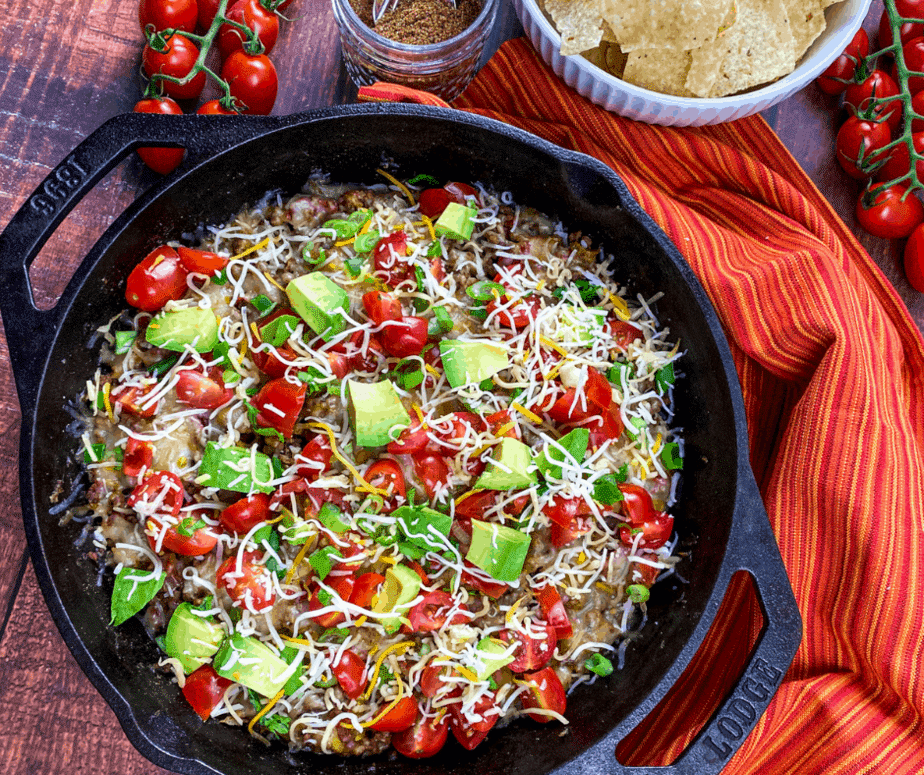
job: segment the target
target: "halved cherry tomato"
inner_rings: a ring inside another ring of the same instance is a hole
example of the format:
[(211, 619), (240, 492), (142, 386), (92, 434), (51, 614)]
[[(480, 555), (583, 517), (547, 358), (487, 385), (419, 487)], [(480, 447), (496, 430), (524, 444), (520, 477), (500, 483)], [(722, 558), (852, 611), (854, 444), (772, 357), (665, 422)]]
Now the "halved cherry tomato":
[(389, 324), (378, 334), (383, 348), (390, 355), (400, 358), (405, 358), (421, 354), (427, 342), (428, 336), (428, 320), (415, 316), (405, 316), (400, 321)]
[(555, 586), (551, 584), (547, 584), (535, 590), (536, 595), (544, 618), (555, 630), (558, 640), (573, 637), (573, 627), (569, 619), (563, 602)]
[(635, 341), (639, 341), (644, 339), (644, 334), (642, 330), (628, 322), (616, 319), (611, 319), (606, 322), (605, 329), (608, 336), (620, 350), (626, 350), (631, 343)]
[(393, 495), (397, 493), (402, 499), (407, 497), (406, 485), (403, 473), (397, 462), (388, 458), (383, 458), (373, 462), (365, 472), (364, 477), (368, 483), (374, 487), (390, 491)]
[(434, 591), (429, 593), (416, 605), (411, 609), (408, 615), (412, 632), (429, 632), (442, 628), (449, 619), (449, 625), (466, 623), (470, 621), (470, 617), (463, 612), (464, 609), (455, 611), (450, 621), (448, 616), (455, 605), (453, 597), (448, 593), (440, 591)]
[(258, 412), (256, 419), (258, 424), (266, 428), (273, 428), (281, 433), (285, 438), (291, 438), (294, 432), (294, 427), (303, 406), (306, 393), (306, 385), (302, 383), (293, 383), (283, 378), (277, 378), (265, 384), (254, 398), (252, 403)]
[(225, 692), (234, 682), (229, 679), (219, 676), (210, 665), (203, 665), (186, 677), (182, 692), (196, 714), (204, 721), (208, 719), (213, 711), (222, 700)]
[(178, 525), (169, 525), (164, 532), (163, 522), (155, 515), (146, 517), (145, 530), (149, 543), (154, 551), (170, 551), (179, 555), (192, 557), (203, 556), (211, 552), (217, 543), (219, 537), (214, 528), (208, 526), (196, 527), (204, 522), (201, 516), (214, 514), (214, 510), (201, 508), (179, 513), (180, 520)]
[[(355, 570), (355, 569), (338, 562), (336, 574), (332, 573), (323, 581), (342, 601), (349, 601), (353, 592), (356, 579), (352, 572), (344, 573), (345, 570)], [(315, 618), (316, 622), (324, 629), (334, 628), (346, 620), (345, 614), (338, 611), (330, 611)], [(319, 585), (314, 591), (309, 602), (309, 610), (314, 611), (327, 607), (329, 603), (322, 602), (321, 597), (323, 591)], [(352, 556), (350, 550), (337, 549), (347, 556)]]
[(219, 521), (225, 530), (238, 534), (244, 535), (258, 524), (269, 519), (270, 515), (270, 498), (268, 494), (258, 492), (239, 500), (223, 509), (219, 517)]
[(403, 229), (389, 233), (380, 239), (373, 251), (373, 261), (375, 272), (388, 285), (394, 287), (411, 277), (412, 265), (400, 259), (406, 257), (407, 247), (407, 237)]
[(449, 728), (447, 716), (433, 713), (425, 717), (418, 707), (417, 715), (413, 724), (405, 730), (394, 734), (391, 739), (392, 746), (401, 754), (409, 758), (427, 758), (433, 756), (440, 751), (447, 739)]
[(620, 540), (627, 545), (632, 545), (641, 530), (642, 537), (638, 540), (638, 546), (653, 549), (657, 548), (665, 544), (672, 534), (673, 528), (673, 516), (662, 512), (653, 512), (651, 517), (647, 519), (640, 524), (629, 527), (621, 527), (620, 532)]
[(127, 499), (127, 505), (135, 509), (144, 516), (159, 514), (175, 517), (180, 513), (185, 495), (184, 486), (179, 476), (171, 472), (163, 471), (156, 471), (148, 474), (141, 483), (137, 485)]
[[(530, 684), (530, 691), (521, 695), (521, 704), (524, 709), (534, 708), (553, 711), (563, 715), (566, 709), (567, 698), (561, 681), (553, 668), (547, 667), (541, 670), (524, 675), (524, 680)], [(552, 720), (551, 715), (528, 713), (529, 717), (540, 723), (546, 723)]]
[(468, 750), (472, 750), (481, 743), (487, 734), (499, 719), (499, 712), (493, 694), (479, 696), (467, 713), (462, 713), (462, 703), (453, 703), (448, 705), (450, 718), (450, 728), (458, 742)]
[(412, 726), (417, 716), (417, 702), (412, 696), (404, 696), (394, 704), (384, 716), (370, 725), (371, 729), (384, 732), (402, 732)]
[(349, 601), (352, 604), (365, 609), (369, 609), (375, 596), (386, 579), (383, 575), (373, 572), (368, 572), (357, 577)]
[(298, 456), (296, 472), (310, 482), (316, 480), (329, 469), (333, 454), (329, 439), (326, 435), (317, 434), (303, 448)]
[(392, 454), (413, 454), (419, 452), (424, 449), (429, 442), (428, 429), (420, 424), (418, 419), (412, 418), (411, 425), (402, 431), (397, 440), (390, 442), (387, 446), (387, 451)]
[(235, 605), (255, 613), (265, 612), (272, 608), (276, 595), (269, 572), (260, 561), (261, 554), (257, 552), (243, 552), (240, 574), (237, 569), (238, 556), (236, 553), (226, 558), (218, 569), (216, 576), (217, 585), (228, 593)]
[(623, 496), (620, 509), (626, 521), (633, 525), (640, 525), (647, 520), (651, 519), (654, 513), (653, 503), (650, 493), (641, 486), (628, 483), (621, 483), (617, 485)]
[(141, 441), (133, 437), (129, 437), (123, 454), (122, 469), (123, 473), (128, 476), (139, 476), (143, 470), (149, 470), (153, 462), (154, 449), (154, 445), (149, 442)]
[(443, 676), (448, 675), (450, 669), (447, 665), (432, 661), (423, 669), (419, 681), (421, 694), (425, 697), (430, 698), (435, 697), (444, 686)]
[(518, 630), (502, 630), (499, 636), (506, 643), (519, 643), (515, 653), (515, 660), (509, 664), (509, 669), (516, 673), (538, 669), (547, 665), (553, 656), (558, 639), (556, 629), (550, 624), (534, 621), (529, 626), (530, 633), (526, 634)]
[(368, 677), (366, 673), (366, 662), (351, 649), (346, 649), (342, 654), (338, 662), (333, 665), (332, 671), (341, 688), (350, 699), (356, 700), (363, 694), (368, 682)]
[[(463, 570), (461, 577), (461, 581), (464, 586), (479, 592), (493, 599), (501, 597), (510, 588), (507, 584), (492, 579), (488, 580), (484, 579), (480, 573), (467, 570)], [(466, 568), (476, 568), (466, 560), (464, 562)]]
[[(149, 78), (157, 74), (161, 74), (182, 80), (191, 73), (200, 53), (199, 47), (190, 39), (176, 32), (165, 39), (163, 50), (157, 50), (149, 43), (145, 45), (142, 54), (142, 64), (145, 72)], [(206, 82), (206, 74), (201, 70), (186, 83), (173, 82), (165, 78), (159, 80), (163, 93), (177, 100), (196, 99), (202, 92)]]
[(195, 408), (210, 410), (216, 409), (231, 401), (234, 396), (234, 390), (225, 386), (221, 369), (217, 367), (211, 367), (207, 375), (195, 368), (185, 368), (177, 371), (177, 383), (175, 387), (177, 399), (181, 402)]
[(428, 496), (431, 500), (435, 498), (438, 489), (445, 485), (451, 473), (451, 469), (442, 456), (424, 451), (424, 452), (412, 455), (416, 477), (423, 485)]
[(181, 245), (177, 250), (180, 261), (187, 272), (204, 274), (210, 276), (225, 268), (229, 261), (228, 257), (221, 256), (213, 252), (192, 249)]
[(400, 301), (389, 294), (378, 290), (366, 292), (362, 297), (363, 306), (371, 321), (376, 325), (380, 325), (386, 321), (400, 321), (404, 317)]
[(127, 280), (125, 297), (128, 303), (136, 308), (150, 312), (158, 312), (168, 301), (178, 299), (187, 291), (187, 272), (181, 263), (176, 250), (168, 246), (160, 246), (152, 251), (134, 267)]
[[(182, 162), (186, 152), (184, 148), (160, 147), (146, 147), (137, 149), (137, 154), (147, 167), (158, 173), (165, 175), (177, 168)], [(182, 109), (174, 100), (168, 97), (142, 99), (134, 105), (133, 112), (172, 115), (182, 115)]]

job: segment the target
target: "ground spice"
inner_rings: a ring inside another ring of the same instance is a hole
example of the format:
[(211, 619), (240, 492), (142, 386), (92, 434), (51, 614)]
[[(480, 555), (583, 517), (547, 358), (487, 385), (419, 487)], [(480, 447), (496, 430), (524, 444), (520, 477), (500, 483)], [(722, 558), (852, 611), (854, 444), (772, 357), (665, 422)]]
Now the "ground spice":
[(481, 0), (456, 0), (456, 9), (446, 0), (399, 0), (396, 7), (382, 16), (377, 25), (372, 22), (372, 0), (350, 0), (352, 7), (363, 22), (381, 36), (397, 42), (412, 45), (428, 45), (446, 40), (459, 34), (472, 25), (482, 9)]

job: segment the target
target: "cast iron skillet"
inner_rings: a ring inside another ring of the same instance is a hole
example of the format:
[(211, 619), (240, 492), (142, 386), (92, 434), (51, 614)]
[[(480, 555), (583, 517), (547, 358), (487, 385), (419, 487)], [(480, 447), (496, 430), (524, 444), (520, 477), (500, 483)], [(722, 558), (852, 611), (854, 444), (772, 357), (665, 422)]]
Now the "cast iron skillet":
[[(705, 636), (733, 573), (743, 569), (755, 578), (767, 624), (742, 677), (697, 739), (666, 773), (717, 773), (752, 729), (789, 666), (801, 636), (801, 620), (751, 471), (741, 396), (727, 344), (709, 300), (675, 248), (633, 199), (620, 179), (604, 165), (497, 122), (451, 110), (410, 105), (345, 107), (280, 118), (127, 115), (107, 122), (61, 162), (14, 217), (0, 239), (2, 310), (22, 411), (20, 474), (23, 517), (34, 566), (52, 616), (79, 664), (115, 712), (132, 743), (155, 764), (183, 773), (331, 773), (511, 775), (647, 772), (618, 765), (614, 746), (645, 717), (680, 675)], [(380, 182), (379, 166), (406, 177), (424, 171), (449, 180), (482, 181), (597, 237), (615, 257), (613, 273), (646, 298), (663, 291), (656, 313), (688, 351), (681, 364), (686, 375), (676, 392), (676, 412), (686, 436), (686, 463), (676, 525), (689, 556), (677, 569), (682, 579), (656, 585), (648, 606), (650, 619), (626, 654), (627, 669), (571, 694), (569, 735), (522, 720), (492, 735), (470, 755), (451, 741), (436, 758), (417, 762), (388, 754), (360, 761), (289, 753), (281, 746), (265, 748), (241, 730), (198, 721), (173, 683), (151, 669), (158, 652), (136, 619), (116, 629), (107, 627), (110, 584), (97, 584), (95, 567), (74, 546), (76, 530), (57, 526), (63, 505), (51, 506), (59, 481), (67, 494), (82, 486), (77, 439), (63, 432), (74, 420), (69, 410), (97, 363), (97, 351), (88, 345), (94, 329), (124, 308), (123, 283), (133, 265), (156, 245), (224, 220), (271, 189), (295, 193), (314, 170), (325, 170), (333, 179), (359, 183)], [(189, 149), (187, 167), (148, 190), (109, 228), (80, 265), (55, 308), (38, 311), (29, 286), (28, 267), (64, 216), (117, 162), (139, 146), (172, 144)]]

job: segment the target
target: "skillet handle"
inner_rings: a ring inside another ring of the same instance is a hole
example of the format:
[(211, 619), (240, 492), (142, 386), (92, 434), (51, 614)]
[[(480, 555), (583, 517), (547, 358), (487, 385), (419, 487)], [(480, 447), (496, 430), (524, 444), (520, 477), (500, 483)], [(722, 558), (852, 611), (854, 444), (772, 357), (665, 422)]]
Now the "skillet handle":
[(765, 623), (764, 628), (738, 681), (697, 736), (672, 765), (663, 767), (617, 767), (616, 772), (626, 775), (711, 775), (720, 773), (760, 719), (783, 680), (802, 638), (802, 621), (778, 547), (751, 471), (740, 476), (734, 520), (742, 525), (730, 539), (723, 570), (728, 569), (723, 579), (726, 588), (734, 573), (741, 570), (749, 572), (754, 580)]
[(55, 307), (42, 311), (35, 305), (28, 270), (44, 245), (74, 206), (119, 162), (140, 146), (183, 146), (192, 160), (214, 154), (219, 148), (244, 140), (279, 123), (279, 119), (270, 117), (190, 116), (128, 114), (110, 119), (85, 139), (54, 168), (11, 219), (0, 237), (0, 286), (3, 290), (2, 313), (13, 370), (22, 407), (32, 407), (35, 402), (44, 364), (59, 327), (90, 263), (95, 259), (92, 253), (84, 258)]

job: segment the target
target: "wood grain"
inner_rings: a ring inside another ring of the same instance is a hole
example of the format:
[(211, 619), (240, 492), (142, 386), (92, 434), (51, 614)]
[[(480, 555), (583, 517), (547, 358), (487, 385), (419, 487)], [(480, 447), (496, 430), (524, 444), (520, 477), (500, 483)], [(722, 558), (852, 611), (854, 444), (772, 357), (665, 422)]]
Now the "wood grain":
[[(138, 73), (143, 39), (137, 23), (137, 0), (0, 0), (0, 229), (57, 162), (106, 119), (131, 110), (143, 86)], [(0, 497), (6, 506), (0, 512), (0, 734), (0, 771), (6, 775), (52, 775), (64, 764), (72, 774), (129, 773), (144, 775), (166, 772), (148, 763), (129, 744), (116, 719), (76, 665), (52, 624), (27, 558), (18, 502), (18, 404), (4, 340), (0, 341)], [(919, 328), (924, 327), (924, 299), (907, 285), (900, 267), (900, 245), (859, 233), (852, 212), (859, 188), (834, 162), (832, 147), (839, 120), (834, 101), (811, 87), (764, 115), (876, 261), (907, 304)], [(356, 93), (341, 64), (336, 27), (328, 0), (297, 0), (292, 7), (293, 22), (284, 24), (274, 57), (282, 86), (274, 113), (285, 114), (353, 101)], [(35, 261), (30, 272), (39, 306), (51, 306), (88, 248), (123, 209), (157, 178), (132, 156), (113, 170), (65, 221)], [(504, 4), (490, 47), (522, 32), (510, 5)], [(866, 26), (873, 32), (883, 3), (876, 0)]]

